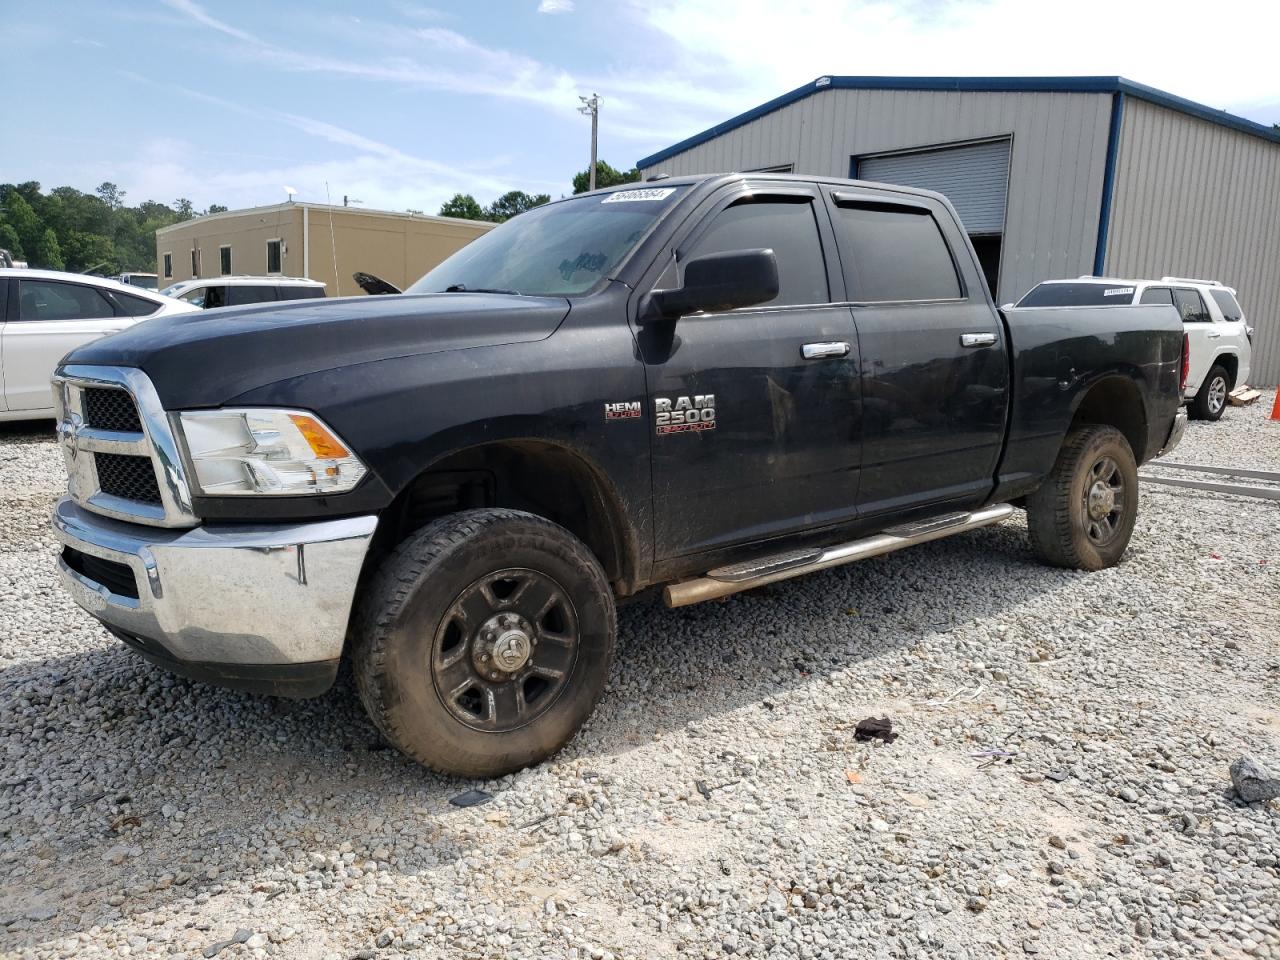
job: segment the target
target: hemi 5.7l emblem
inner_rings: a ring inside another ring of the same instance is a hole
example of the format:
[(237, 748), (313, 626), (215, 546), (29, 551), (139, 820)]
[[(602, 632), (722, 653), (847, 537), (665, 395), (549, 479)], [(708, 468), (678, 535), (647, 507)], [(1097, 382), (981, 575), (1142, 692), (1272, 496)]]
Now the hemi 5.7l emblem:
[(642, 414), (640, 401), (632, 402), (616, 402), (604, 404), (605, 421), (625, 419), (640, 418)]
[(715, 398), (713, 394), (706, 395), (682, 396), (673, 399), (665, 398), (654, 398), (656, 433), (663, 435), (685, 432), (695, 432), (713, 430), (716, 426)]

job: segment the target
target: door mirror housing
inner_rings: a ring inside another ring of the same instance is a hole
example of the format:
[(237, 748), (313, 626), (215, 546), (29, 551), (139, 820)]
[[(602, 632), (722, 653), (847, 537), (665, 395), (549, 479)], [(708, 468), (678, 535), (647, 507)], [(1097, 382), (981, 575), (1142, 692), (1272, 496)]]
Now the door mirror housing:
[(689, 260), (684, 266), (684, 285), (676, 289), (651, 291), (643, 302), (640, 313), (640, 323), (673, 321), (686, 314), (702, 311), (717, 312), (765, 303), (777, 297), (779, 286), (776, 258), (772, 249), (754, 249), (706, 255)]

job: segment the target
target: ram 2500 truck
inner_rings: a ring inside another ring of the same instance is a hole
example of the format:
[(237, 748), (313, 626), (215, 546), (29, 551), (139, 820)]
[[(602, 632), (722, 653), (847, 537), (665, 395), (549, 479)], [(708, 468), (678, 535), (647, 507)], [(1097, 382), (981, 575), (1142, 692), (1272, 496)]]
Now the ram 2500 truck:
[(948, 201), (934, 193), (864, 183), (788, 176), (723, 175), (662, 181), (572, 197), (527, 212), (472, 242), (400, 295), (264, 305), (155, 320), (72, 352), (53, 381), (70, 487), (53, 514), (65, 587), (122, 642), (178, 674), (297, 698), (323, 693), (348, 655), (367, 712), (392, 745), (431, 768), (467, 776), (492, 776), (545, 759), (572, 737), (603, 693), (614, 651), (616, 601), (655, 586), (677, 607), (995, 523), (1025, 507), (1034, 550), (1050, 563), (1092, 571), (1115, 564), (1127, 547), (1138, 503), (1137, 466), (1178, 442), (1184, 333), (1172, 307), (994, 309), (972, 249)]

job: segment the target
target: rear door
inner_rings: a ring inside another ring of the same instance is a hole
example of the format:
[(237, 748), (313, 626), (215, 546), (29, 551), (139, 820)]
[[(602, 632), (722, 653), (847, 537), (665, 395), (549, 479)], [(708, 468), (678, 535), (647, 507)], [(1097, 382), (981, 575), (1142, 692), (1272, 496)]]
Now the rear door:
[(1198, 391), (1211, 365), (1222, 330), (1216, 329), (1206, 303), (1198, 290), (1188, 287), (1173, 287), (1172, 292), (1174, 303), (1183, 321), (1190, 346), (1190, 360), (1185, 395), (1192, 396)]
[(89, 285), (39, 278), (17, 280), (17, 314), (6, 324), (2, 335), (6, 395), (9, 410), (46, 410), (52, 407), (50, 379), (61, 358), (74, 348), (120, 330), (132, 323), (128, 317), (117, 317), (115, 307), (101, 291)]
[(7, 410), (6, 392), (4, 388), (4, 355), (3, 351), (4, 339), (3, 333), (7, 326), (7, 312), (10, 299), (9, 293), (11, 288), (16, 288), (16, 280), (11, 280), (0, 276), (0, 412)]
[(650, 401), (656, 556), (661, 560), (847, 521), (854, 517), (859, 452), (859, 394), (851, 312), (831, 290), (840, 286), (829, 223), (815, 186), (766, 181), (722, 191), (695, 214), (674, 240), (675, 257), (657, 285), (678, 287), (682, 264), (695, 257), (738, 250), (770, 248), (777, 258), (781, 292), (769, 303), (724, 312), (687, 314), (671, 325), (646, 326), (639, 331)]
[(977, 504), (990, 495), (1005, 429), (1009, 376), (1003, 328), (953, 214), (944, 204), (930, 198), (850, 188), (827, 191), (837, 243), (857, 330), (862, 391), (862, 464), (857, 502), (860, 516), (867, 517), (951, 504), (957, 508)]

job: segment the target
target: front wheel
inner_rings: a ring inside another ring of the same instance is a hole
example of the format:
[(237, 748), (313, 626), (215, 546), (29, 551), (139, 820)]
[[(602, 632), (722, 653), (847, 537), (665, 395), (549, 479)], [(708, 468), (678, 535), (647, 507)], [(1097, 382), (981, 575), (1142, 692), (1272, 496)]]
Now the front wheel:
[(1114, 566), (1120, 559), (1130, 540), (1137, 515), (1138, 481), (1136, 462), (1128, 442), (1117, 429), (1107, 426), (1085, 426), (1068, 434), (1053, 469), (1040, 488), (1027, 497), (1026, 511), (1032, 546), (1041, 558), (1052, 565), (1092, 571)]
[(391, 743), (413, 759), (442, 773), (481, 778), (499, 776), (541, 761), (559, 750), (587, 719), (603, 691), (610, 670), (616, 630), (613, 596), (601, 567), (585, 545), (560, 526), (535, 515), (508, 509), (483, 509), (454, 514), (435, 521), (413, 534), (392, 553), (375, 575), (363, 600), (353, 657), (358, 690), (370, 718)]
[(1199, 391), (1189, 405), (1191, 416), (1196, 419), (1214, 421), (1221, 419), (1227, 406), (1230, 387), (1230, 378), (1226, 370), (1221, 365), (1215, 365), (1209, 372)]

